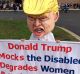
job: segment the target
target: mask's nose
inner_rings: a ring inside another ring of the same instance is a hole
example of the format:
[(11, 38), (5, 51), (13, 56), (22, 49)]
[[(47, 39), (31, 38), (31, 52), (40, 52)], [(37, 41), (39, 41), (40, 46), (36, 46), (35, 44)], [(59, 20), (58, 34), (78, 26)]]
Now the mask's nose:
[(37, 26), (41, 25), (40, 20), (38, 19), (36, 19), (34, 23), (35, 26)]

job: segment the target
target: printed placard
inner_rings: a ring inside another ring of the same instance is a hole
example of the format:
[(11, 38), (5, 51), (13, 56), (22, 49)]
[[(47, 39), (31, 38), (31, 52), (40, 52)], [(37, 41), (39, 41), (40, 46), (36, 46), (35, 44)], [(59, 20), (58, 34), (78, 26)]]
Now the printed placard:
[(80, 42), (59, 42), (61, 43), (51, 42), (35, 41), (26, 40), (23, 42), (22, 42), (19, 40), (0, 40), (0, 74), (79, 74), (80, 72)]

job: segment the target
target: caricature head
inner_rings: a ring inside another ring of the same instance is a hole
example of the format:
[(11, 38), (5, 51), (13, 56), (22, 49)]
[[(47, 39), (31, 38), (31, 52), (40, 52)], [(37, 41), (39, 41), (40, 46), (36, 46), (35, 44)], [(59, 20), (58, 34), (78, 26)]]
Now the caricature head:
[(23, 9), (24, 11), (27, 15), (27, 23), (29, 28), (32, 33), (34, 33), (34, 35), (38, 37), (42, 37), (53, 30), (55, 26), (55, 23), (58, 19), (59, 15), (58, 8), (58, 4), (57, 0), (24, 0), (23, 3)]

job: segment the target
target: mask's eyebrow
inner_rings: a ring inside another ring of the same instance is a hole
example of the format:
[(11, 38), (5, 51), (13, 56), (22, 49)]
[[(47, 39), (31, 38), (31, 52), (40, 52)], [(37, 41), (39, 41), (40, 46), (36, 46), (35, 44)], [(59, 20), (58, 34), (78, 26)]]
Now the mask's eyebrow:
[(33, 18), (33, 16), (27, 15), (27, 17)]
[(39, 17), (44, 18), (48, 18), (49, 14), (45, 13), (47, 14), (42, 13), (44, 14), (39, 15)]
[(49, 15), (41, 14), (39, 15), (27, 15), (28, 17), (36, 19), (37, 18), (48, 18)]

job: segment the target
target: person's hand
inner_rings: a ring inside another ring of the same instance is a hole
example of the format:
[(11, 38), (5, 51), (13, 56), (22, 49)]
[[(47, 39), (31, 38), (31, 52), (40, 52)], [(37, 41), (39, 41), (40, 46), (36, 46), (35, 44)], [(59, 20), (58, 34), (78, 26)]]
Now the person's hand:
[(21, 42), (23, 42), (27, 39), (21, 39)]
[(56, 40), (56, 43), (60, 43), (60, 40)]

